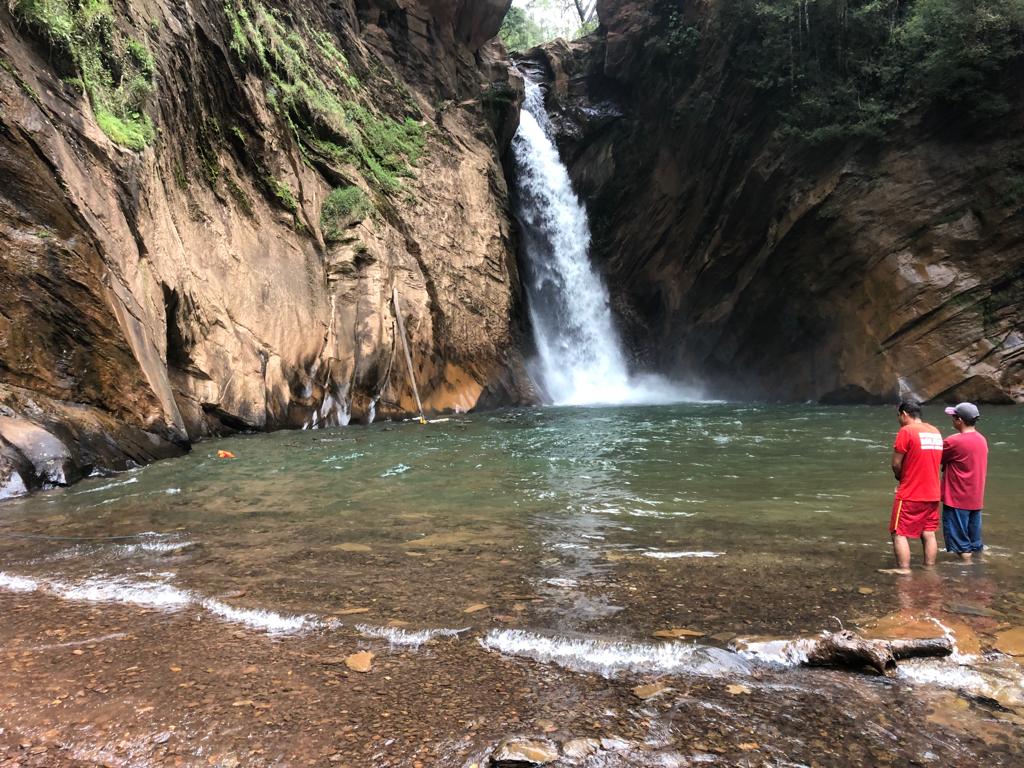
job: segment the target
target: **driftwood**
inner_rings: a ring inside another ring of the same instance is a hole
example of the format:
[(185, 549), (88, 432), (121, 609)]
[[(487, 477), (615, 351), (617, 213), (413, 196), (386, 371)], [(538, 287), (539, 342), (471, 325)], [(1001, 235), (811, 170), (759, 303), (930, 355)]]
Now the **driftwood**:
[(897, 660), (921, 657), (942, 657), (950, 655), (953, 651), (952, 641), (946, 637), (919, 639), (875, 640), (865, 638), (848, 630), (837, 632), (827, 632), (820, 638), (813, 641), (806, 651), (806, 658), (803, 663), (808, 666), (836, 667), (857, 670), (867, 670), (880, 675), (890, 676), (895, 674)]

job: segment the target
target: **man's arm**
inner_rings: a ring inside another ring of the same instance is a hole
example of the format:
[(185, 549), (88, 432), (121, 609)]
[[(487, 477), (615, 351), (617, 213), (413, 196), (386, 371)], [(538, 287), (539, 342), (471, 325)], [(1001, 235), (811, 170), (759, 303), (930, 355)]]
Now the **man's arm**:
[(891, 466), (894, 476), (897, 481), (901, 481), (902, 468), (905, 455), (904, 453), (894, 450), (892, 457)]

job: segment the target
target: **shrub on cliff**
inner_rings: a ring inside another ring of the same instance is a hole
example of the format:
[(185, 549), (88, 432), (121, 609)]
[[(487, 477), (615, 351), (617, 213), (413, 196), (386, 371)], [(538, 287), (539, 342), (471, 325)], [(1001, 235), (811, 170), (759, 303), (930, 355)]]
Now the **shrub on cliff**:
[[(424, 128), (411, 116), (399, 121), (384, 113), (368, 96), (359, 80), (352, 72), (347, 59), (327, 32), (311, 27), (306, 19), (263, 4), (257, 0), (226, 0), (224, 10), (231, 34), (230, 47), (242, 64), (258, 73), (265, 80), (267, 104), (286, 122), (300, 141), (329, 164), (356, 167), (372, 186), (385, 193), (397, 193), (401, 188), (399, 177), (413, 176), (412, 168), (421, 155), (425, 143)], [(414, 112), (415, 106), (407, 102), (406, 107)]]
[(322, 207), (320, 221), (324, 239), (328, 242), (337, 242), (343, 240), (345, 230), (353, 224), (369, 215), (372, 209), (372, 205), (364, 192), (355, 186), (334, 189), (328, 196)]
[(142, 149), (153, 141), (156, 132), (144, 108), (153, 90), (154, 59), (144, 44), (126, 34), (119, 28), (108, 0), (7, 0), (12, 16), (45, 42), (80, 81), (82, 88), (89, 98), (98, 125), (114, 142), (136, 150)]

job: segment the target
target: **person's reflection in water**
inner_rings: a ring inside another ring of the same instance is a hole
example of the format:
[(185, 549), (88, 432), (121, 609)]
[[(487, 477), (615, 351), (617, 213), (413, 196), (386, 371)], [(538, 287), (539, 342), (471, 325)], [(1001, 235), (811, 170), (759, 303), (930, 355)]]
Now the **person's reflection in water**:
[(966, 624), (973, 632), (992, 633), (998, 623), (990, 606), (997, 589), (995, 581), (986, 576), (980, 564), (974, 571), (951, 577), (934, 570), (917, 572), (910, 578), (900, 579), (896, 584), (899, 613), (903, 618), (925, 621), (937, 621), (946, 629), (952, 629), (959, 642), (961, 633), (958, 628)]
[(941, 574), (934, 570), (923, 570), (916, 573), (910, 578), (899, 579), (896, 584), (899, 609), (901, 613), (921, 617), (938, 615), (947, 596), (945, 589), (945, 580)]

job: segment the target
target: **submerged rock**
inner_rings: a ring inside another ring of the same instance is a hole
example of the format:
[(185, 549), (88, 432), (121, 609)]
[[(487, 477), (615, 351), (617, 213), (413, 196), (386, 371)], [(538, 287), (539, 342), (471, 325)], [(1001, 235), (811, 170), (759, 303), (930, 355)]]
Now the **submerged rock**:
[(576, 738), (566, 741), (562, 746), (562, 752), (565, 757), (571, 759), (582, 759), (594, 754), (601, 750), (601, 740), (593, 738)]
[(1013, 656), (1020, 657), (1024, 656), (1024, 627), (1017, 627), (996, 634), (995, 645), (996, 649), (1006, 654)]
[(525, 768), (529, 766), (545, 765), (557, 761), (560, 755), (557, 745), (548, 739), (507, 738), (500, 743), (491, 755), (490, 764), (496, 768)]

